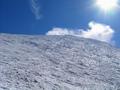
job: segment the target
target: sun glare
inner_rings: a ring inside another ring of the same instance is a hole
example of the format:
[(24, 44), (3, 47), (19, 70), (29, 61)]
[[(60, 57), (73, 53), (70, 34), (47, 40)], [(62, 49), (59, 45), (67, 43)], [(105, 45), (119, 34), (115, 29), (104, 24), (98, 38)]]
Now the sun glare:
[(118, 0), (96, 0), (96, 6), (100, 8), (102, 10), (106, 12), (113, 10), (115, 10), (117, 8), (118, 4)]

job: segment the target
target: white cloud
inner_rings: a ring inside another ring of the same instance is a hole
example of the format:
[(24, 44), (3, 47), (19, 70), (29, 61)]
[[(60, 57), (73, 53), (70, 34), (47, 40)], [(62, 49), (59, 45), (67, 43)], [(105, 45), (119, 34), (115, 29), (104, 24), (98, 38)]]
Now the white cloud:
[(67, 29), (61, 28), (54, 28), (46, 33), (46, 35), (71, 35), (81, 37), (94, 39), (102, 41), (109, 43), (113, 42), (112, 41), (113, 36), (114, 34), (114, 30), (108, 25), (103, 24), (92, 21), (88, 24), (89, 28), (86, 30), (80, 29), (76, 30), (72, 30), (65, 28)]
[(40, 8), (41, 10), (39, 3), (39, 1), (37, 0), (30, 0), (31, 9), (33, 14), (34, 14), (36, 19), (39, 20), (41, 17), (41, 12)]
[[(60, 28), (53, 28), (53, 29), (47, 32), (46, 35), (77, 35), (76, 31), (77, 32), (78, 31), (79, 33), (78, 29), (77, 31), (67, 29), (66, 27), (66, 29)], [(78, 33), (78, 35), (79, 35), (79, 34)]]

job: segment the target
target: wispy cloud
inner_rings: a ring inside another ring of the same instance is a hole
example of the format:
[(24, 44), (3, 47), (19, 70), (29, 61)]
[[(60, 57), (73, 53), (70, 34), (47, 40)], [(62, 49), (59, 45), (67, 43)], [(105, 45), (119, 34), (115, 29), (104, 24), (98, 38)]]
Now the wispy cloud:
[(34, 14), (36, 19), (38, 20), (41, 19), (41, 10), (39, 2), (39, 0), (30, 0), (31, 10), (33, 14)]
[(90, 27), (86, 30), (80, 29), (76, 30), (72, 30), (65, 28), (54, 28), (46, 33), (46, 35), (71, 35), (81, 37), (94, 39), (102, 41), (109, 43), (113, 42), (112, 39), (114, 34), (114, 30), (108, 25), (102, 24), (103, 23), (99, 23), (92, 21), (90, 22), (89, 22), (88, 26)]

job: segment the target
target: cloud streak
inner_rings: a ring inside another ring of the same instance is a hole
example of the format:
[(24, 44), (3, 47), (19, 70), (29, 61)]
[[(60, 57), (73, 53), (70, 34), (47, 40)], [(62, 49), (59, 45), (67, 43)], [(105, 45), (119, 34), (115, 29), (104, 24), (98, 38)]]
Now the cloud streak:
[(41, 10), (40, 5), (38, 0), (30, 0), (31, 9), (32, 13), (36, 16), (34, 17), (38, 20), (41, 19)]
[(99, 23), (93, 21), (89, 22), (88, 26), (90, 27), (86, 30), (83, 29), (73, 30), (65, 28), (54, 28), (46, 33), (46, 35), (71, 35), (81, 37), (95, 39), (101, 41), (107, 42), (108, 43), (112, 43), (113, 42), (112, 39), (114, 34), (114, 30), (108, 25), (102, 24), (103, 23)]

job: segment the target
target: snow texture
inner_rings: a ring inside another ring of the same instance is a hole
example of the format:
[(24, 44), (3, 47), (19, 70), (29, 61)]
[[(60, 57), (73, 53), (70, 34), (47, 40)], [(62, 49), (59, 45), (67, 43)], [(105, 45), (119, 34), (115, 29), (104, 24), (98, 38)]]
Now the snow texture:
[(90, 39), (86, 39), (72, 36), (44, 36), (38, 35), (39, 36), (30, 35), (18, 35), (4, 34), (0, 34), (0, 90), (120, 90), (120, 49), (112, 46), (106, 43)]

